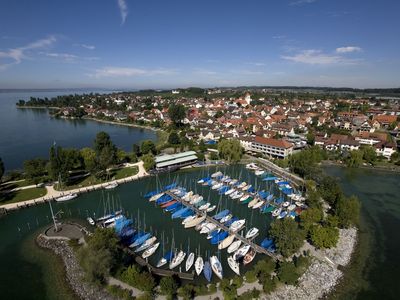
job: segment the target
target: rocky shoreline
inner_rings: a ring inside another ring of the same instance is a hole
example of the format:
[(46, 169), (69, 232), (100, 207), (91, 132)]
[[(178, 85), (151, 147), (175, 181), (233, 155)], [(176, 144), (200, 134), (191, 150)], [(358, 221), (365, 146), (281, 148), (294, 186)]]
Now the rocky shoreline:
[(98, 299), (111, 300), (116, 299), (110, 295), (103, 289), (89, 284), (85, 282), (84, 277), (84, 272), (77, 261), (77, 259), (71, 247), (69, 246), (67, 241), (59, 239), (47, 239), (44, 235), (40, 234), (36, 240), (37, 243), (40, 247), (52, 250), (56, 255), (60, 256), (63, 261), (65, 267), (66, 275), (66, 279), (69, 284), (76, 295), (81, 299), (93, 300)]
[(288, 299), (303, 299), (305, 300), (320, 299), (330, 293), (340, 281), (344, 274), (338, 267), (347, 265), (351, 261), (351, 257), (357, 241), (357, 228), (351, 228), (349, 229), (341, 229), (338, 243), (336, 247), (332, 249), (320, 250), (316, 251), (312, 262), (310, 266), (302, 276), (300, 277), (299, 282), (296, 286), (288, 285), (281, 286), (276, 290), (265, 298), (277, 300)]

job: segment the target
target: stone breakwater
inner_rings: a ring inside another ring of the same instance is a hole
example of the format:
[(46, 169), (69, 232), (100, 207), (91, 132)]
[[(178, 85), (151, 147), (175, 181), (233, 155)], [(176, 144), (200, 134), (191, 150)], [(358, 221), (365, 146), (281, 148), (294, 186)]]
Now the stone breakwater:
[[(337, 246), (333, 249), (321, 250), (317, 251), (318, 256), (314, 257), (312, 263), (305, 273), (300, 278), (297, 286), (285, 285), (281, 286), (271, 294), (264, 299), (272, 299), (276, 300), (289, 299), (300, 299), (309, 300), (322, 298), (331, 291), (336, 286), (343, 275), (343, 272), (338, 269), (339, 265), (347, 265), (350, 261), (357, 239), (357, 231), (355, 228), (340, 230), (339, 240)], [(333, 264), (328, 262), (324, 257), (326, 257), (333, 262)]]
[(68, 244), (68, 242), (63, 240), (57, 239), (49, 239), (42, 235), (37, 236), (36, 242), (40, 247), (52, 250), (56, 254), (62, 258), (65, 268), (66, 274), (66, 278), (71, 287), (77, 296), (81, 299), (93, 300), (97, 299), (112, 300), (116, 299), (109, 295), (104, 289), (88, 284), (84, 279), (84, 272), (80, 266), (74, 253), (72, 249)]

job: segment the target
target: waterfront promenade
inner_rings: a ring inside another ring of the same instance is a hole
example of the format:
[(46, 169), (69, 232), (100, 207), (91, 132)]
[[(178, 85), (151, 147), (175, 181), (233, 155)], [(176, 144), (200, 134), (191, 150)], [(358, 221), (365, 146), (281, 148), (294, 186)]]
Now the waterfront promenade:
[(109, 181), (104, 183), (94, 185), (65, 191), (58, 191), (54, 189), (54, 185), (46, 186), (47, 193), (45, 196), (30, 200), (13, 203), (2, 205), (1, 204), (0, 209), (4, 212), (15, 210), (27, 207), (54, 200), (59, 197), (71, 194), (80, 194), (105, 188), (108, 184), (115, 183), (121, 184), (129, 182), (145, 177), (150, 176), (145, 170), (143, 166), (143, 162), (141, 161), (134, 164), (127, 165), (127, 167), (131, 167), (138, 166), (138, 173), (132, 176), (116, 180)]

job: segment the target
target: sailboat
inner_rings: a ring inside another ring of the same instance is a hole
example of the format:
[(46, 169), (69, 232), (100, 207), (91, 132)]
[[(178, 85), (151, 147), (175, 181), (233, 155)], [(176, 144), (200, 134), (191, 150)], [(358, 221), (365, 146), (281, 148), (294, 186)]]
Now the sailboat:
[(159, 242), (153, 245), (149, 248), (142, 254), (142, 258), (144, 259), (154, 254), (155, 252), (158, 248), (160, 244)]
[(235, 239), (235, 235), (233, 234), (227, 237), (218, 244), (218, 249), (221, 250), (226, 248), (230, 246), (234, 240)]
[(170, 263), (169, 268), (172, 269), (176, 267), (182, 263), (186, 256), (186, 253), (184, 251), (180, 250), (174, 257)]
[(194, 259), (195, 255), (192, 251), (188, 256), (188, 259), (187, 257), (185, 268), (186, 272), (188, 272), (192, 266), (194, 262)]
[(232, 256), (229, 256), (227, 260), (230, 267), (236, 274), (240, 276), (240, 272), (239, 263), (236, 261), (235, 260)]
[(217, 256), (212, 256), (210, 259), (211, 267), (214, 273), (221, 279), (223, 278), (223, 271), (222, 266)]
[(156, 237), (152, 237), (148, 239), (141, 245), (141, 246), (134, 250), (136, 251), (133, 252), (140, 252), (148, 248), (152, 245), (154, 244), (157, 239)]
[(249, 239), (257, 235), (259, 231), (259, 229), (255, 227), (252, 228), (247, 232), (245, 236), (247, 240), (248, 239)]
[(212, 277), (212, 271), (211, 266), (209, 261), (206, 261), (204, 264), (203, 272), (204, 276), (208, 282), (210, 282)]

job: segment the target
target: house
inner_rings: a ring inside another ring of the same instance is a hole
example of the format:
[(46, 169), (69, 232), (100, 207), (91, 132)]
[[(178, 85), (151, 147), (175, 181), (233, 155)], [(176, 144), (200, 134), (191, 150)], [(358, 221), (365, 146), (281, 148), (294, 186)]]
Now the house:
[(397, 116), (393, 115), (378, 115), (374, 117), (373, 120), (374, 121), (379, 123), (380, 127), (382, 127), (386, 128), (393, 123), (397, 121)]
[(293, 153), (293, 144), (283, 140), (271, 138), (267, 138), (256, 136), (252, 142), (250, 149), (251, 151), (261, 153), (268, 156), (281, 158), (285, 158), (289, 156)]
[(375, 150), (378, 156), (382, 156), (388, 159), (390, 159), (392, 155), (392, 154), (396, 152), (396, 146), (394, 143), (386, 142), (381, 142), (379, 143), (374, 145)]

